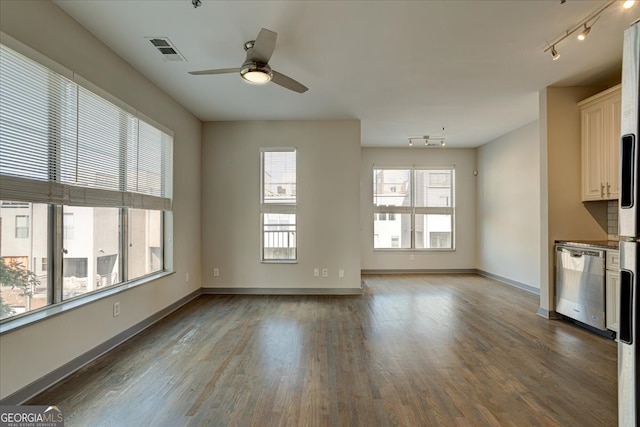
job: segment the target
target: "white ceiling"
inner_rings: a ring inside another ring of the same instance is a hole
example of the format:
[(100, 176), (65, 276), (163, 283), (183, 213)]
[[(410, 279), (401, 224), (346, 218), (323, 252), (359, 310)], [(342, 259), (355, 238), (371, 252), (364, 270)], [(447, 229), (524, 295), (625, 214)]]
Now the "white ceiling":
[[(203, 6), (194, 10), (190, 0), (93, 1), (57, 0), (54, 2), (169, 95), (202, 120), (361, 119), (363, 146), (407, 146), (407, 137), (429, 134), (446, 136), (447, 146), (476, 147), (538, 118), (538, 90), (550, 85), (592, 84), (604, 78), (615, 78), (620, 68), (623, 30), (640, 16), (640, 5), (624, 11), (618, 3), (606, 10), (584, 43), (571, 36), (557, 46), (562, 58), (554, 62), (544, 47), (590, 14), (606, 1), (567, 0), (563, 5), (560, 0), (436, 1), (224, 1), (202, 0)], [(187, 74), (190, 70), (239, 67), (244, 60), (243, 42), (254, 39), (263, 26), (279, 34), (270, 66), (310, 87), (308, 92), (300, 95), (271, 83), (264, 86), (249, 85), (236, 74), (197, 76)], [(188, 62), (168, 62), (150, 43), (148, 37), (168, 37)]]

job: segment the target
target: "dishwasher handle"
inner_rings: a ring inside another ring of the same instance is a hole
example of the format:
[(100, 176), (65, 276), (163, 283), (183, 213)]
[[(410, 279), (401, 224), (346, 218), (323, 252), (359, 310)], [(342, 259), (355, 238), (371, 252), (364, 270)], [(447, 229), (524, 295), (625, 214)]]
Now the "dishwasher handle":
[(595, 257), (604, 258), (604, 251), (591, 250), (572, 247), (558, 246), (556, 251), (562, 253), (569, 254), (570, 257), (575, 258), (580, 258), (583, 256), (588, 256)]

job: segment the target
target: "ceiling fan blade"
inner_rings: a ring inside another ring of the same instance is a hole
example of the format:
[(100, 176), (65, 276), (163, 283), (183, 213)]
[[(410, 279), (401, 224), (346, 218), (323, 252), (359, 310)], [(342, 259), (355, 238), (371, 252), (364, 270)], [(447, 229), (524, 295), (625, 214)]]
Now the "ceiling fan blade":
[(271, 80), (272, 82), (277, 84), (283, 87), (299, 93), (307, 92), (308, 88), (295, 80), (272, 69), (273, 76)]
[(201, 75), (220, 74), (235, 73), (239, 73), (240, 69), (241, 68), (226, 68), (224, 69), (215, 69), (209, 70), (193, 71), (189, 72), (189, 74), (196, 75)]
[(277, 33), (264, 28), (262, 28), (255, 41), (252, 49), (248, 51), (247, 60), (249, 60), (266, 64), (269, 60), (275, 48)]

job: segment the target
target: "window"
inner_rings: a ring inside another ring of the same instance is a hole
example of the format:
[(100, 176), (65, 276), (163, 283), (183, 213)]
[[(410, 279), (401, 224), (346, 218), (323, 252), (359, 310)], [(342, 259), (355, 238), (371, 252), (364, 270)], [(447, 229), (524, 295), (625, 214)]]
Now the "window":
[[(93, 291), (101, 287), (114, 285), (122, 281), (122, 276), (117, 261), (121, 252), (119, 234), (120, 208), (70, 207), (63, 207), (65, 221), (69, 218), (74, 219), (74, 229), (81, 238), (64, 240), (63, 263), (62, 299), (64, 300)], [(65, 223), (64, 230), (69, 229)]]
[(25, 239), (29, 237), (29, 215), (15, 215), (15, 238)]
[(129, 209), (129, 216), (128, 272), (129, 278), (136, 278), (162, 270), (163, 247), (162, 222), (162, 212), (155, 210)]
[(374, 237), (374, 249), (454, 249), (453, 229), (454, 219), (454, 168), (449, 168), (373, 168)]
[(297, 226), (296, 222), (297, 188), (296, 149), (262, 149), (261, 154), (261, 193), (262, 261), (291, 262), (297, 260)]
[[(0, 224), (4, 225), (0, 233), (0, 320), (46, 306), (48, 302), (48, 274), (46, 260), (48, 245), (47, 229), (48, 225), (48, 208), (47, 204), (13, 203), (6, 201), (0, 204)], [(29, 217), (31, 221), (32, 232), (23, 239), (3, 228), (14, 223), (16, 217)], [(43, 261), (39, 272), (33, 260), (41, 257)], [(29, 265), (29, 259), (34, 263)]]
[(432, 248), (451, 248), (451, 233), (445, 232), (431, 232), (429, 235)]
[[(15, 231), (1, 229), (0, 253), (3, 281), (0, 285), (0, 320), (42, 307), (55, 304), (164, 270), (165, 213), (172, 209), (172, 134), (125, 104), (71, 73), (65, 76), (53, 71), (0, 44), (0, 199), (0, 227), (15, 225)], [(36, 259), (43, 260), (37, 269)]]

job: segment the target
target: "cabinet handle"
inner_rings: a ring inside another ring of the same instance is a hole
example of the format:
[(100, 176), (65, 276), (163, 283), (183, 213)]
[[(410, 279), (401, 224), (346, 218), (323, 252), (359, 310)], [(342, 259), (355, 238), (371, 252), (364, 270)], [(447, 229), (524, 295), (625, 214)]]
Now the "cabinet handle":
[(601, 198), (604, 198), (604, 184), (601, 183)]
[(610, 197), (610, 190), (611, 186), (608, 182), (607, 184), (607, 196)]

